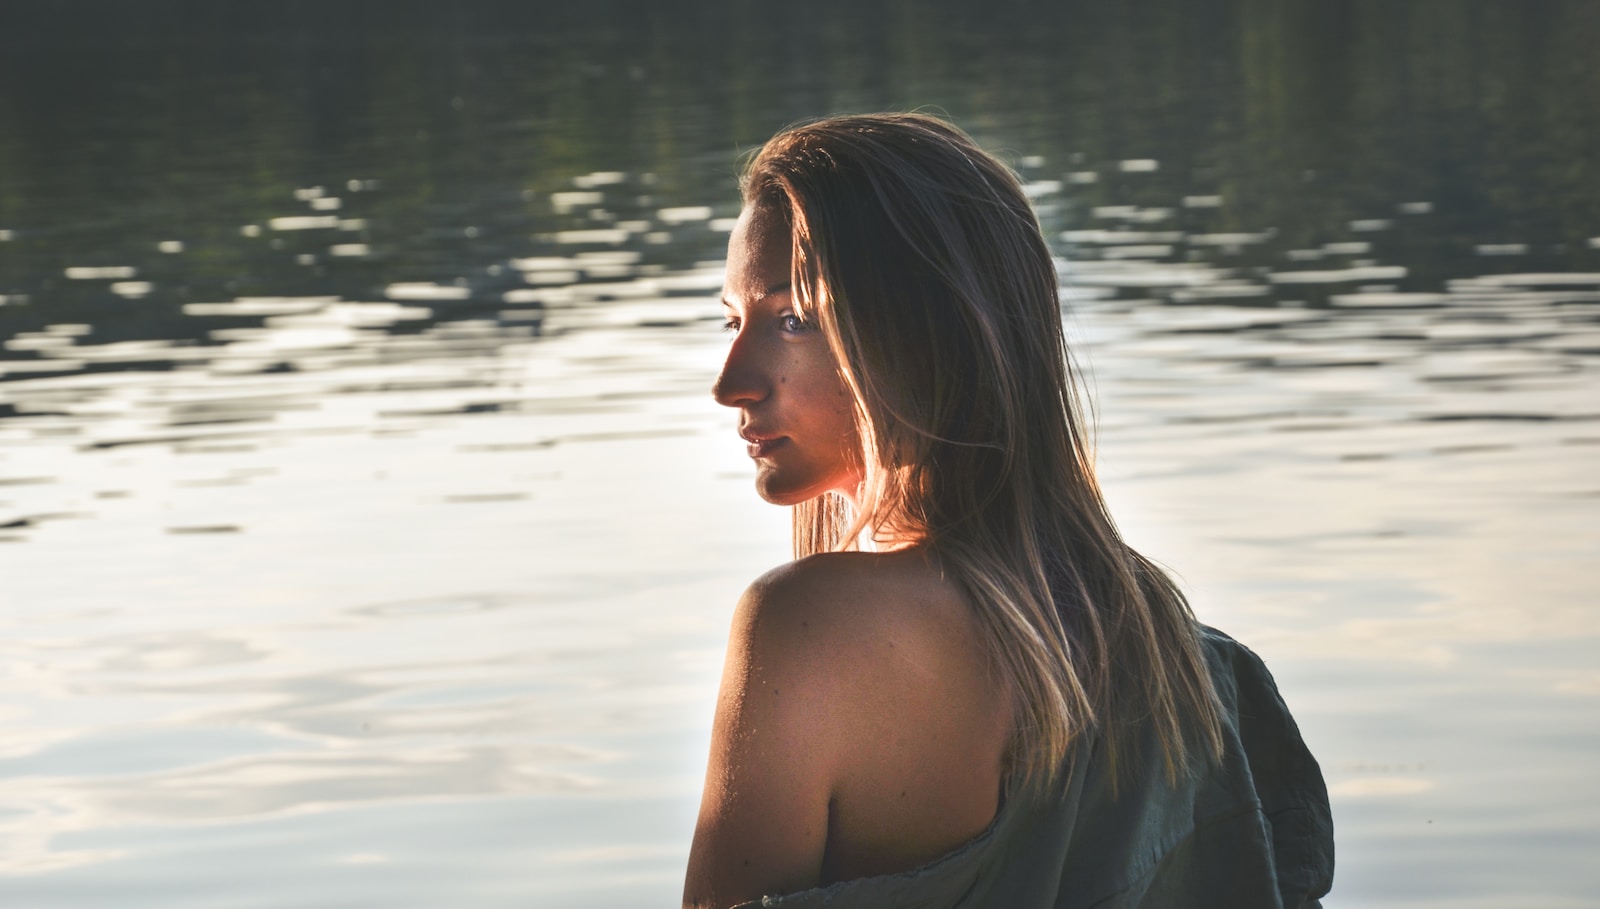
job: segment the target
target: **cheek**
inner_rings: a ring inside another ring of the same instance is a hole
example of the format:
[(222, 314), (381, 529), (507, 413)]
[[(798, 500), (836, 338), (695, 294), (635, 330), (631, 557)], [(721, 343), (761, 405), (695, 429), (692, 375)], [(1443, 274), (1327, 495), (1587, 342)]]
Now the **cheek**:
[(775, 380), (808, 412), (817, 432), (849, 439), (853, 442), (856, 437), (855, 403), (848, 386), (839, 374), (831, 355), (824, 348), (820, 351), (807, 351), (780, 371)]
[(844, 440), (847, 448), (858, 452), (861, 446), (854, 399), (847, 388), (841, 387), (833, 392), (830, 403), (832, 415), (831, 422), (835, 432)]

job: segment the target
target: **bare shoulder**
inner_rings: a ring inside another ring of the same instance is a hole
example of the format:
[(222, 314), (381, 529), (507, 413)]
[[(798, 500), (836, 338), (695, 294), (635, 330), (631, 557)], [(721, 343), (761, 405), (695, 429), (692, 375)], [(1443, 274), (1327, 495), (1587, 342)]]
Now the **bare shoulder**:
[(840, 553), (809, 557), (767, 572), (746, 590), (735, 613), (713, 734), (707, 781), (686, 882), (685, 905), (718, 906), (842, 879), (906, 870), (943, 854), (983, 830), (995, 813), (1010, 720), (1002, 687), (994, 678), (978, 626), (965, 597), (924, 552)]
[(889, 553), (835, 553), (807, 558), (767, 573), (750, 588), (740, 610), (752, 672), (747, 694), (758, 701), (788, 700), (785, 722), (797, 724), (825, 764), (830, 800), (830, 826), (822, 879), (841, 879), (909, 869), (938, 856), (984, 829), (996, 809), (1011, 721), (1007, 688), (994, 669), (980, 624), (962, 590), (942, 574), (936, 560), (920, 551)]
[(974, 619), (961, 591), (943, 575), (935, 559), (920, 550), (883, 553), (827, 553), (814, 555), (773, 569), (754, 582), (742, 597), (735, 625), (775, 644), (807, 643), (851, 650), (892, 642), (912, 643), (924, 638), (959, 638), (962, 646), (973, 644)]
[(919, 550), (888, 553), (829, 553), (816, 555), (776, 568), (755, 581), (742, 597), (732, 631), (731, 642), (748, 655), (753, 680), (791, 683), (794, 693), (813, 699), (815, 709), (802, 715), (831, 725), (829, 739), (844, 742), (851, 738), (839, 725), (854, 722), (870, 727), (893, 721), (917, 721), (919, 712), (947, 708), (954, 698), (986, 697), (988, 660), (979, 626), (961, 590), (941, 574), (937, 562)]

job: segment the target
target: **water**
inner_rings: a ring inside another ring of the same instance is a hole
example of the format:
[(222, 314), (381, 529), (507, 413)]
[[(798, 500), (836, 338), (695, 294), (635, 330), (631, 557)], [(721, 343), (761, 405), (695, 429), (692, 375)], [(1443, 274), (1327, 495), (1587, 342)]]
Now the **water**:
[(1600, 792), (1591, 769), (1600, 741), (1599, 617), (1590, 602), (1600, 512), (1600, 185), (1600, 128), (1586, 112), (1600, 85), (1591, 6), (1467, 3), (1388, 9), (1158, 3), (1107, 10), (1072, 4), (919, 17), (895, 5), (842, 4), (812, 16), (754, 17), (733, 6), (688, 19), (624, 3), (591, 11), (396, 6), (381, 22), (344, 14), (289, 24), (258, 10), (69, 21), (8, 11), (0, 124), (0, 781), (0, 897), (8, 906), (657, 905), (675, 900), (694, 817), (727, 618), (742, 585), (787, 553), (787, 516), (758, 502), (732, 419), (707, 393), (724, 348), (716, 297), (738, 153), (792, 118), (824, 110), (937, 104), (1020, 167), (1060, 258), (1070, 335), (1098, 400), (1100, 476), (1129, 539), (1181, 575), (1200, 615), (1263, 653), (1324, 767), (1334, 800), (1340, 863), (1330, 906), (1589, 906), (1599, 888)]

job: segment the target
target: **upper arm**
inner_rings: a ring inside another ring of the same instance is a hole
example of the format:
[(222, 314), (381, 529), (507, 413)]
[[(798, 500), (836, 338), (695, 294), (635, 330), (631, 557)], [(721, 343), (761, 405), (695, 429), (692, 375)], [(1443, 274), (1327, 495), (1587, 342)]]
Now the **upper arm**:
[(684, 905), (719, 909), (768, 894), (805, 889), (819, 884), (827, 836), (833, 777), (833, 738), (826, 728), (835, 715), (831, 701), (837, 697), (837, 675), (822, 625), (808, 609), (818, 592), (800, 585), (762, 580), (747, 590), (735, 615), (714, 722), (706, 783), (686, 878)]

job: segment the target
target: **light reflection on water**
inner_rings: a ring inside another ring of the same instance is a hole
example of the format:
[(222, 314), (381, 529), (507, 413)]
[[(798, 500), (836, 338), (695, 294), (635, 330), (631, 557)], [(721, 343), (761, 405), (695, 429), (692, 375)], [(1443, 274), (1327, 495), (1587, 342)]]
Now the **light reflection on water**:
[[(646, 261), (672, 229), (725, 232), (709, 207), (679, 205), (551, 240), (569, 253), (507, 258), (504, 284), (391, 281), (381, 301), (312, 294), (192, 302), (184, 318), (240, 320), (191, 338), (100, 341), (88, 327), (66, 322), (10, 339), (0, 419), (0, 657), (7, 736), (0, 752), (0, 892), (33, 903), (205, 904), (243, 888), (235, 903), (377, 905), (647, 905), (674, 900), (692, 823), (727, 615), (740, 586), (787, 553), (785, 516), (756, 502), (731, 420), (706, 394), (724, 345), (716, 329), (720, 263)], [(1100, 407), (1101, 478), (1131, 540), (1184, 577), (1201, 615), (1264, 653), (1328, 774), (1339, 830), (1341, 874), (1332, 905), (1572, 905), (1600, 884), (1587, 859), (1600, 844), (1600, 798), (1589, 766), (1600, 730), (1599, 617), (1589, 603), (1598, 542), (1600, 274), (1457, 274), (1437, 287), (1400, 289), (1412, 263), (1382, 259), (1369, 239), (1291, 250), (1267, 228), (1225, 234), (1173, 224), (1180, 209), (1211, 211), (1225, 200), (1198, 194), (1163, 206), (1101, 206), (1096, 227), (1057, 232), (1071, 333)], [(629, 174), (584, 176), (550, 203), (580, 222)], [(1042, 160), (1029, 191), (1046, 213), (1082, 178), (1049, 179)], [(147, 272), (142, 263), (73, 280), (121, 280)], [(1394, 221), (1352, 223), (1352, 235), (1380, 236)], [(1106, 170), (1153, 174), (1149, 159), (1129, 159)], [(296, 221), (270, 231), (342, 230)], [(1431, 211), (1397, 202), (1397, 220)]]
[[(782, 550), (782, 521), (747, 509), (744, 465), (727, 419), (704, 393), (723, 341), (710, 326), (719, 308), (702, 294), (694, 299), (550, 309), (548, 335), (533, 346), (522, 333), (454, 323), (419, 336), (389, 335), (368, 323), (338, 336), (304, 336), (303, 314), (268, 316), (263, 327), (207, 350), (203, 371), (91, 373), (8, 383), (5, 392), (23, 415), (5, 422), (4, 473), (7, 510), (28, 517), (9, 531), (4, 620), (10, 726), (0, 788), (7, 893), (72, 901), (158, 873), (173, 857), (268, 839), (274, 863), (309, 864), (333, 886), (362, 874), (358, 902), (432, 901), (457, 895), (462, 871), (481, 859), (457, 854), (450, 876), (397, 889), (369, 878), (434, 866), (486, 823), (517, 840), (483, 899), (519, 902), (577, 889), (574, 905), (651, 901), (680, 874), (727, 609), (750, 565)], [(263, 374), (244, 369), (262, 344), (297, 357), (301, 371)], [(331, 812), (356, 831), (329, 853), (318, 832)], [(316, 303), (315, 314), (380, 312), (390, 304)], [(263, 879), (266, 904), (293, 902), (294, 887)], [(217, 874), (235, 882), (242, 860), (225, 859)], [(171, 891), (147, 888), (150, 903), (171, 905)], [(609, 883), (598, 896), (581, 892), (603, 873)]]

